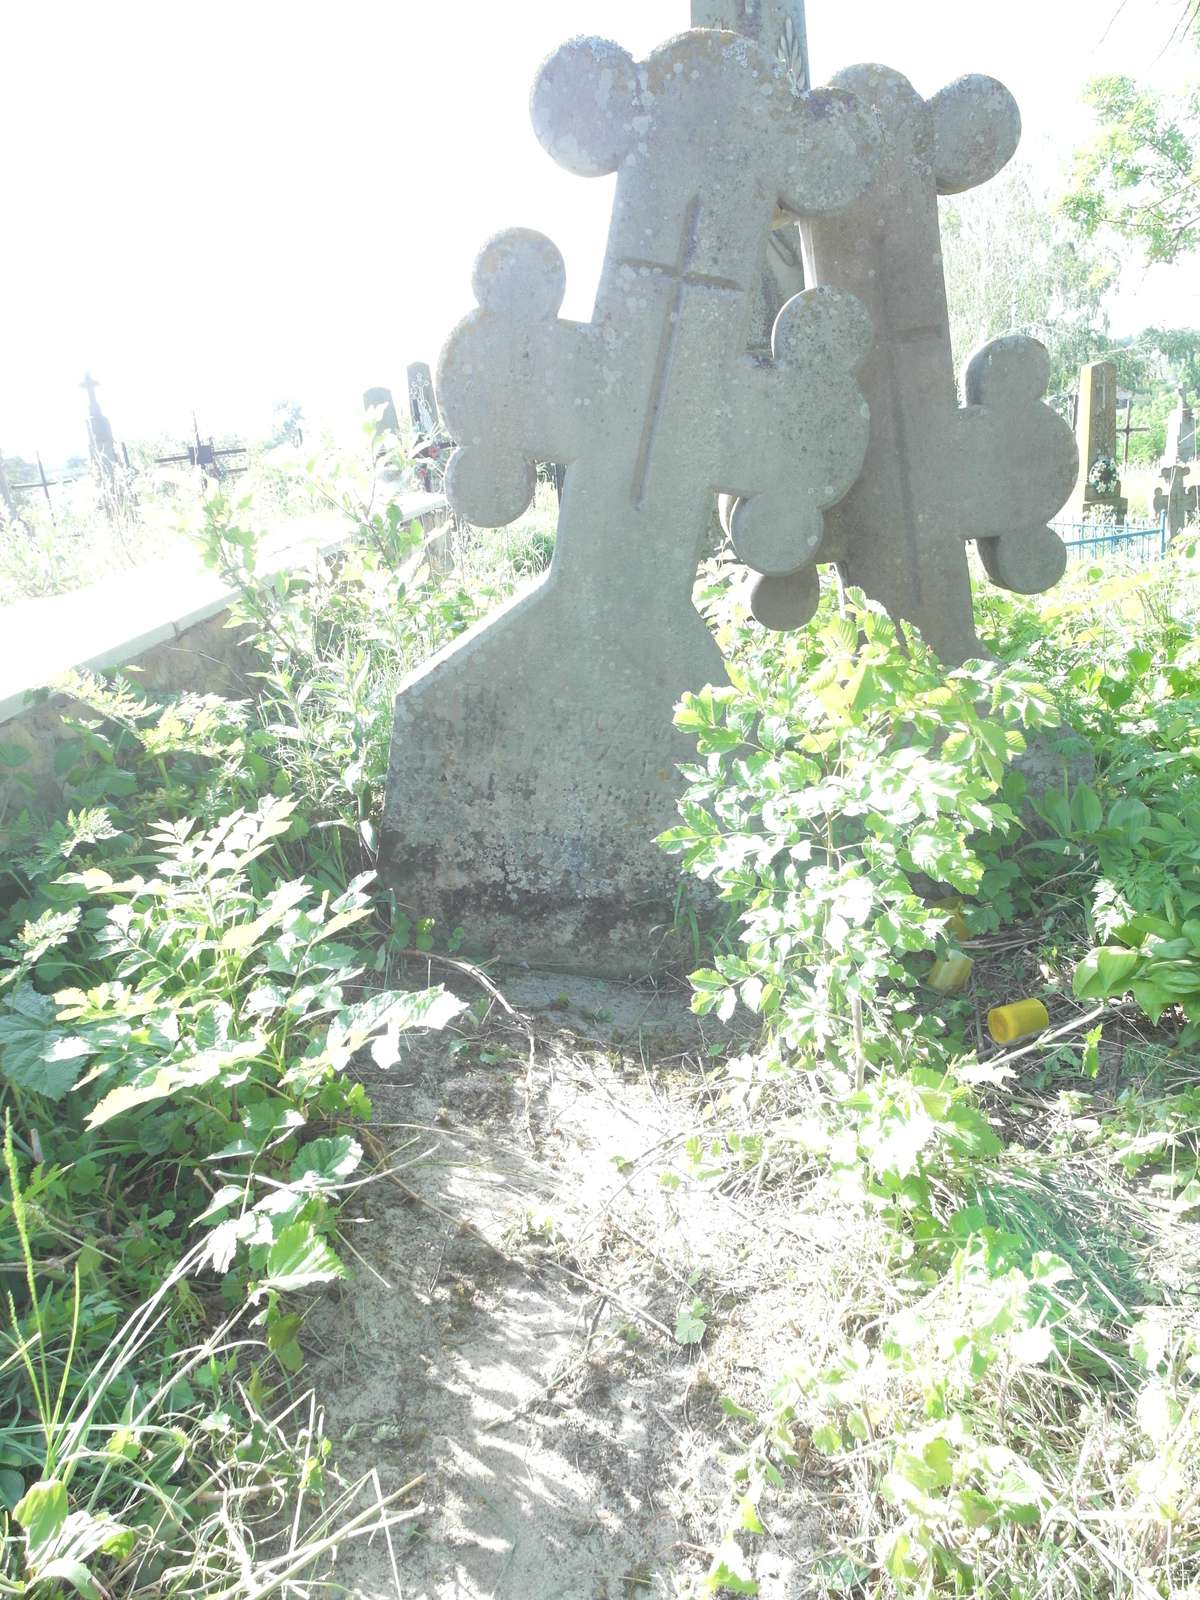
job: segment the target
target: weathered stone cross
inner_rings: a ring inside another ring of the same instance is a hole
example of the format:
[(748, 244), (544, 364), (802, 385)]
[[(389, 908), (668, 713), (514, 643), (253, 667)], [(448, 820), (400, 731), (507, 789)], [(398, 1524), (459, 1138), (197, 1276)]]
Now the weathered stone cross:
[(485, 245), (472, 278), (479, 306), (448, 340), (436, 386), (444, 420), (459, 446), (448, 467), (447, 491), (455, 510), (480, 527), (511, 522), (530, 502), (539, 460), (569, 464), (551, 575), (408, 681), (399, 694), (385, 817), (383, 867), (403, 902), (451, 927), (460, 921), (485, 948), (517, 948), (526, 960), (622, 971), (653, 963), (652, 927), (668, 924), (678, 871), (651, 841), (671, 821), (688, 740), (670, 731), (672, 709), (683, 690), (722, 680), (722, 661), (690, 598), (715, 491), (737, 497), (740, 549), (764, 573), (821, 543), (821, 512), (847, 490), (860, 467), (869, 423), (853, 371), (870, 344), (869, 322), (851, 296), (818, 289), (792, 300), (774, 328), (773, 359), (746, 354), (752, 303), (772, 221), (779, 209), (811, 215), (852, 202), (869, 180), (878, 135), (872, 115), (840, 92), (796, 95), (781, 64), (731, 33), (691, 32), (669, 42), (639, 66), (617, 46), (589, 38), (564, 45), (543, 67), (531, 99), (535, 131), (553, 157), (579, 175), (618, 174), (606, 259), (590, 323), (558, 318), (566, 277), (560, 253), (544, 236), (514, 228)]
[[(858, 66), (832, 80), (877, 112), (884, 135), (884, 157), (868, 193), (840, 215), (802, 221), (807, 281), (853, 292), (870, 311), (876, 336), (861, 375), (871, 414), (871, 439), (863, 471), (849, 493), (825, 517), (825, 537), (816, 559), (837, 562), (844, 576), (899, 616), (916, 623), (942, 660), (954, 664), (980, 652), (973, 619), (965, 542), (974, 538), (991, 580), (1019, 592), (1038, 592), (1058, 581), (1065, 564), (1065, 548), (1047, 523), (1068, 498), (1077, 473), (1077, 454), (1069, 426), (1041, 402), (1049, 375), (1047, 352), (1033, 339), (1010, 337), (994, 341), (972, 356), (963, 376), (964, 406), (956, 393), (940, 242), (937, 195), (958, 193), (989, 179), (1008, 161), (1020, 136), (1020, 116), (1009, 92), (990, 77), (966, 76), (924, 101), (901, 74), (880, 66)], [(797, 530), (797, 557), (788, 572), (767, 573), (754, 588), (754, 613), (770, 627), (794, 627), (809, 619), (818, 599), (808, 525)]]

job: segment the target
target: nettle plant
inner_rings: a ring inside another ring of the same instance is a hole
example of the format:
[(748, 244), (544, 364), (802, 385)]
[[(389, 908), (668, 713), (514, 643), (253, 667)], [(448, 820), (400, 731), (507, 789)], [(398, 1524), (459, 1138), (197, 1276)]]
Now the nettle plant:
[(249, 496), (236, 501), (217, 489), (206, 495), (196, 536), (204, 558), (238, 593), (232, 615), (263, 660), (258, 679), (259, 710), (290, 788), (346, 836), (348, 848), (375, 851), (374, 815), (378, 813), (386, 773), (394, 692), (404, 674), (484, 615), (500, 591), (469, 592), (461, 583), (436, 578), (415, 559), (423, 540), (419, 525), (406, 523), (396, 502), (338, 506), (357, 526), (356, 536), (328, 555), (313, 551), (306, 562), (287, 572), (262, 570), (264, 532)]

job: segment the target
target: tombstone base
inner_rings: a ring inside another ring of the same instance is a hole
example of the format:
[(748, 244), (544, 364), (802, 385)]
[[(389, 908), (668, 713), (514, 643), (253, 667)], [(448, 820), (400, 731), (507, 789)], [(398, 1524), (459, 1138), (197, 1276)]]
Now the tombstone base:
[(434, 918), (439, 939), (463, 929), (463, 951), (507, 963), (609, 977), (641, 976), (695, 965), (683, 902), (705, 922), (715, 914), (716, 894), (683, 875), (679, 860), (653, 843), (657, 835), (678, 823), (679, 763), (695, 760), (695, 742), (672, 725), (681, 679), (680, 632), (691, 641), (691, 671), (684, 656), (681, 676), (698, 687), (723, 678), (722, 659), (697, 612), (625, 631), (570, 604), (554, 578), (543, 581), (415, 672), (398, 693), (380, 850), (380, 874), (408, 916)]
[(525, 970), (619, 981), (675, 976), (683, 979), (697, 964), (695, 946), (685, 919), (692, 912), (701, 928), (714, 923), (716, 916), (715, 898), (706, 903), (693, 894), (691, 884), (659, 883), (656, 896), (633, 908), (620, 897), (582, 899), (569, 893), (559, 900), (548, 885), (546, 894), (528, 890), (516, 897), (482, 876), (453, 892), (440, 886), (440, 874), (424, 872), (412, 854), (403, 850), (381, 854), (381, 875), (396, 892), (398, 902), (435, 919), (435, 940), (461, 928), (462, 940), (454, 947), (469, 960)]
[(1128, 513), (1128, 500), (1122, 496), (1112, 495), (1106, 496), (1088, 493), (1082, 497), (1077, 507), (1072, 509), (1072, 518), (1082, 523), (1096, 520), (1096, 513), (1111, 514), (1118, 525), (1125, 525)]

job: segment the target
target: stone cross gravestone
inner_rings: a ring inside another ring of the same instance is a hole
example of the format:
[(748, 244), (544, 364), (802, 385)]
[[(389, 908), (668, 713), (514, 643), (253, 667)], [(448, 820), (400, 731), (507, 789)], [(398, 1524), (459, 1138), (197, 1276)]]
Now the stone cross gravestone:
[[(981, 75), (959, 79), (926, 102), (900, 74), (883, 66), (858, 66), (832, 80), (877, 112), (884, 136), (884, 157), (873, 184), (856, 205), (841, 214), (802, 222), (807, 280), (852, 291), (871, 311), (876, 340), (861, 375), (871, 414), (871, 440), (862, 476), (825, 519), (825, 539), (816, 559), (837, 562), (844, 578), (917, 627), (944, 662), (954, 665), (980, 652), (972, 609), (965, 541), (975, 539), (991, 580), (1021, 593), (1051, 587), (1065, 569), (1065, 549), (1047, 523), (1068, 498), (1077, 470), (1070, 428), (1041, 402), (1049, 375), (1047, 354), (1035, 340), (1012, 337), (994, 341), (975, 355), (965, 369), (963, 407), (956, 390), (940, 244), (937, 197), (970, 189), (994, 175), (1011, 157), (1021, 133), (1018, 109), (1005, 87)], [(795, 627), (810, 618), (820, 594), (806, 529), (790, 561), (757, 582), (751, 599), (756, 616), (769, 627)], [(730, 524), (738, 547), (736, 506)]]
[(615, 44), (588, 38), (566, 43), (541, 68), (530, 103), (536, 134), (555, 160), (580, 176), (618, 173), (607, 251), (591, 322), (559, 319), (565, 279), (562, 256), (545, 236), (515, 228), (484, 245), (473, 274), (478, 306), (452, 334), (439, 362), (438, 393), (445, 424), (459, 443), (446, 477), (452, 508), (480, 527), (512, 522), (531, 501), (537, 461), (569, 464), (551, 573), (410, 677), (397, 697), (380, 866), (401, 903), (500, 956), (603, 973), (651, 970), (661, 958), (679, 884), (677, 864), (652, 843), (672, 823), (689, 742), (671, 723), (681, 693), (723, 680), (723, 662), (690, 597), (716, 491), (738, 495), (749, 555), (769, 564), (800, 522), (816, 544), (823, 510), (848, 489), (860, 466), (869, 424), (853, 372), (870, 343), (870, 324), (853, 298), (824, 290), (793, 299), (776, 325), (772, 361), (747, 354), (750, 316), (767, 233), (778, 208), (803, 216), (848, 204), (868, 183), (879, 139), (873, 116), (839, 91), (795, 95), (783, 68), (743, 37), (701, 30), (672, 39), (639, 65)]
[(1113, 478), (1113, 487), (1107, 490), (1092, 480), (1098, 463), (1111, 463), (1115, 470), (1117, 443), (1116, 409), (1117, 393), (1116, 368), (1112, 362), (1101, 361), (1084, 365), (1080, 372), (1075, 430), (1080, 461), (1079, 477), (1071, 503), (1071, 515), (1074, 520), (1083, 521), (1092, 519), (1097, 511), (1114, 514), (1118, 522), (1124, 523), (1128, 503), (1122, 498), (1119, 478)]
[(1194, 411), (1188, 402), (1186, 393), (1180, 390), (1177, 403), (1168, 420), (1165, 449), (1161, 464), (1164, 469), (1180, 464), (1186, 465), (1196, 459), (1196, 431)]
[(1153, 511), (1164, 522), (1167, 539), (1173, 539), (1200, 515), (1200, 485), (1188, 483), (1190, 468), (1178, 463), (1173, 466), (1163, 468), (1160, 474), (1167, 488), (1156, 488), (1153, 500)]

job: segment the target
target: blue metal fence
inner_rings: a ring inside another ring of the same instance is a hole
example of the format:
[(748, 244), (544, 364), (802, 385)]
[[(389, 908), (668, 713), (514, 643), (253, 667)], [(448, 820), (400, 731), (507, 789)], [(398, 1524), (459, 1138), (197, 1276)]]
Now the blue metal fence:
[(1168, 541), (1165, 516), (1161, 522), (1139, 525), (1105, 526), (1094, 523), (1055, 522), (1050, 524), (1063, 540), (1071, 559), (1090, 559), (1112, 555), (1146, 564), (1159, 560), (1165, 553)]

